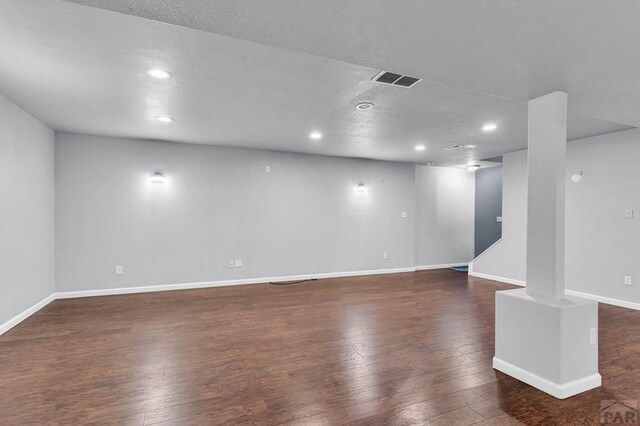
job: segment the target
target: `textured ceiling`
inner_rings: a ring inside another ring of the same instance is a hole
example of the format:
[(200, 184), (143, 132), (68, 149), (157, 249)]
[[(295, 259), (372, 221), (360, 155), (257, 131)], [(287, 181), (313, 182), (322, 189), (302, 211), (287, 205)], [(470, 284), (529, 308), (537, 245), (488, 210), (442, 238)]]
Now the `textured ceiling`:
[[(464, 2), (406, 2), (405, 7), (380, 10), (371, 2), (323, 2), (291, 1), (245, 2), (78, 0), (74, 2), (110, 8), (120, 13), (55, 0), (5, 0), (0, 5), (0, 92), (54, 128), (64, 131), (414, 162), (459, 165), (526, 147), (526, 98), (555, 90), (569, 90), (570, 102), (569, 139), (573, 139), (628, 128), (610, 121), (636, 125), (636, 117), (616, 102), (633, 103), (637, 90), (618, 98), (607, 91), (614, 88), (608, 75), (602, 76), (591, 92), (572, 92), (585, 78), (609, 68), (583, 57), (584, 42), (576, 39), (544, 45), (558, 33), (564, 14), (551, 19), (541, 9), (509, 2)], [(426, 79), (410, 90), (369, 82), (382, 68)], [(155, 65), (170, 70), (174, 77), (167, 81), (152, 81), (143, 71)], [(508, 12), (493, 15), (477, 8), (480, 3), (491, 9), (501, 4)], [(485, 134), (479, 128), (489, 120), (500, 125), (495, 133)], [(360, 101), (375, 102), (374, 110), (363, 112), (353, 108)], [(574, 42), (573, 54), (557, 63), (567, 42)], [(166, 114), (176, 118), (172, 124), (158, 123), (153, 117)], [(317, 129), (325, 135), (320, 141), (309, 141), (308, 133)], [(453, 152), (441, 149), (450, 144), (473, 145)], [(571, 61), (592, 67), (578, 75)], [(613, 66), (617, 78), (631, 76)], [(412, 148), (423, 143), (428, 149), (419, 153)], [(533, 33), (531, 21), (539, 20), (538, 33)], [(619, 26), (609, 43), (619, 40)], [(530, 64), (532, 58), (551, 62)], [(566, 13), (565, 6), (549, 8)]]
[(524, 101), (557, 90), (567, 91), (575, 113), (636, 126), (640, 125), (640, 47), (640, 2), (628, 0), (612, 1), (590, 0), (475, 0), (408, 0), (390, 8), (388, 0), (289, 0), (267, 1), (242, 0), (228, 1), (176, 0), (69, 0), (148, 18), (375, 68), (385, 69), (507, 98)]

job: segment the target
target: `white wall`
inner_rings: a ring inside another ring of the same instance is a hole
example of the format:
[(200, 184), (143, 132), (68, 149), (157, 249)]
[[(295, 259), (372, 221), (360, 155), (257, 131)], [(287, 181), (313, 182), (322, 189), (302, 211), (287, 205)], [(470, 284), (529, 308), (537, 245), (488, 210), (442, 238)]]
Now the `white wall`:
[(502, 238), (495, 244), (473, 261), (473, 271), (524, 282), (526, 275), (526, 247), (527, 191), (527, 158), (526, 151), (520, 151), (503, 155), (503, 169)]
[[(640, 167), (640, 130), (635, 129), (569, 143), (567, 161), (566, 248), (566, 289), (634, 302), (640, 302)], [(577, 184), (569, 182), (570, 175), (581, 169), (584, 173), (583, 180)], [(624, 211), (627, 207), (634, 209), (634, 219), (624, 219)], [(633, 286), (624, 286), (624, 275), (631, 275), (635, 281)]]
[(474, 258), (474, 225), (475, 185), (474, 174), (465, 169), (423, 166), (416, 166), (416, 229), (415, 262), (417, 266), (439, 265), (453, 263), (465, 263)]
[(54, 133), (46, 126), (0, 95), (0, 282), (0, 325), (54, 293)]
[[(411, 267), (413, 263), (414, 165), (407, 164), (149, 141), (66, 134), (56, 136), (56, 273), (57, 291), (69, 291), (337, 272)], [(161, 170), (169, 180), (164, 184), (151, 184), (147, 178), (154, 170)], [(226, 266), (229, 259), (243, 259), (243, 268), (230, 269)], [(370, 188), (366, 194), (355, 193), (354, 188), (361, 181)], [(115, 276), (113, 266), (124, 265), (125, 275)], [(401, 211), (409, 212), (409, 218), (402, 219)], [(271, 166), (271, 174), (265, 174), (265, 165)], [(389, 254), (389, 260), (383, 260), (383, 251)]]
[[(566, 220), (566, 289), (630, 302), (640, 303), (640, 191), (640, 170), (637, 166), (640, 159), (640, 129), (626, 131), (573, 141), (568, 144), (567, 163)], [(473, 268), (475, 272), (524, 281), (526, 270), (526, 150), (504, 156), (503, 239), (474, 261)], [(585, 175), (581, 183), (574, 184), (569, 181), (571, 174), (583, 170)], [(633, 208), (636, 215), (634, 219), (624, 219), (624, 210), (628, 208)], [(631, 275), (635, 281), (633, 286), (623, 286), (624, 275)]]
[[(56, 285), (59, 292), (313, 274), (410, 268), (414, 267), (414, 249), (419, 255), (418, 265), (448, 264), (469, 261), (473, 253), (473, 174), (457, 169), (416, 166), (409, 164), (151, 141), (133, 140), (61, 133), (56, 136)], [(163, 171), (168, 180), (165, 184), (151, 184), (147, 178), (155, 170)], [(244, 267), (231, 269), (226, 265), (229, 259), (242, 259)], [(368, 186), (367, 194), (356, 193), (354, 189), (361, 181)], [(114, 265), (123, 265), (126, 274), (115, 276)], [(265, 165), (270, 165), (271, 173), (265, 174)]]

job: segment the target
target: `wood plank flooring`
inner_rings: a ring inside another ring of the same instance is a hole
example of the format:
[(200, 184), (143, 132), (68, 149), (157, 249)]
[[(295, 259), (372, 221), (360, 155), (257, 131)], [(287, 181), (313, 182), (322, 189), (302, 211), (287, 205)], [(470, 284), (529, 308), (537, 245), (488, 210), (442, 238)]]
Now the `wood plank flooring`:
[(57, 300), (0, 338), (0, 424), (225, 424), (374, 425), (425, 424), (429, 425), (600, 424), (600, 405), (603, 400), (640, 400), (640, 312), (604, 305), (600, 306), (600, 371), (603, 377), (603, 387), (560, 401), (492, 369), (495, 291), (514, 287), (447, 270), (410, 273), (321, 280), (288, 286), (258, 285), (62, 300)]

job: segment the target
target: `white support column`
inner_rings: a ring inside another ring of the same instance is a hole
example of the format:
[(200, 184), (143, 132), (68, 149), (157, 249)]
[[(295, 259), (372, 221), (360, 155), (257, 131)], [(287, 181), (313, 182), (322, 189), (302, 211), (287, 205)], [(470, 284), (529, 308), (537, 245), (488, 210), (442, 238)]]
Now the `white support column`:
[(558, 398), (565, 398), (601, 385), (601, 378), (598, 372), (597, 317), (597, 302), (564, 295), (564, 239), (566, 167), (566, 132), (567, 94), (562, 92), (556, 92), (529, 101), (528, 164), (527, 288), (496, 292), (496, 336), (493, 367)]
[(528, 214), (527, 231), (527, 294), (549, 300), (564, 298), (564, 280), (565, 198), (567, 107), (567, 95), (563, 92), (555, 92), (528, 102), (528, 177), (527, 210)]

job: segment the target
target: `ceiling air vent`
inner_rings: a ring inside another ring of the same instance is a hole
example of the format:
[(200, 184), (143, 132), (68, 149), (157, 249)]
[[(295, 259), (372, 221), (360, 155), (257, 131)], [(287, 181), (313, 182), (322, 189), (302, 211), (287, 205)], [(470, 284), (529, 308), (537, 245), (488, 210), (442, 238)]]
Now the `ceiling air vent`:
[(452, 145), (442, 148), (445, 150), (454, 150), (462, 148), (462, 146), (460, 145)]
[(382, 71), (373, 78), (372, 81), (407, 88), (412, 87), (421, 81), (421, 79), (384, 71)]

